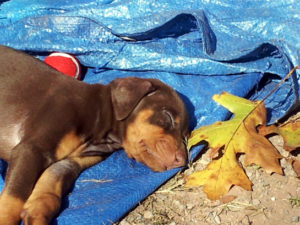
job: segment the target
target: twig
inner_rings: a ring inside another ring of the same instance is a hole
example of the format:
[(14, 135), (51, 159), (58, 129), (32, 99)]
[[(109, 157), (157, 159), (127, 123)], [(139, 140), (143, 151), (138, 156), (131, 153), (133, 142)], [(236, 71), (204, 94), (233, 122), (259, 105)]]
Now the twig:
[(112, 179), (108, 180), (100, 179), (86, 179), (79, 182), (87, 182), (102, 183), (106, 183), (114, 181)]

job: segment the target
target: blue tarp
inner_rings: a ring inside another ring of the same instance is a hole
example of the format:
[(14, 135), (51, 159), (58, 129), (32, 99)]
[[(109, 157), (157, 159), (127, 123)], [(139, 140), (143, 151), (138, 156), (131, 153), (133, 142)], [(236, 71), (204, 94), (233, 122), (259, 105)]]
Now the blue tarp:
[[(132, 76), (158, 78), (170, 85), (179, 92), (186, 104), (190, 115), (190, 129), (228, 118), (230, 114), (211, 100), (211, 96), (225, 91), (252, 99), (261, 99), (296, 65), (300, 65), (300, 6), (293, 0), (266, 1), (262, 0), (240, 1), (174, 0), (141, 0), (137, 1), (123, 0), (70, 0), (52, 1), (30, 0), (9, 0), (0, 2), (0, 44), (22, 50), (41, 58), (54, 51), (68, 52), (77, 56), (85, 70), (84, 81), (90, 83), (107, 83), (117, 77)], [(97, 224), (109, 224), (116, 221), (178, 171), (177, 169), (160, 173), (155, 173), (139, 163), (127, 158), (123, 151), (118, 151), (103, 162), (83, 172), (77, 181), (71, 193), (64, 198), (62, 211), (53, 224), (65, 225), (74, 224), (90, 225)], [(299, 70), (266, 101), (269, 122), (273, 122), (293, 108), (299, 106)], [(192, 158), (200, 151), (201, 147), (192, 148)], [(3, 162), (0, 166), (0, 172), (4, 170)], [(0, 190), (4, 180), (0, 179)]]

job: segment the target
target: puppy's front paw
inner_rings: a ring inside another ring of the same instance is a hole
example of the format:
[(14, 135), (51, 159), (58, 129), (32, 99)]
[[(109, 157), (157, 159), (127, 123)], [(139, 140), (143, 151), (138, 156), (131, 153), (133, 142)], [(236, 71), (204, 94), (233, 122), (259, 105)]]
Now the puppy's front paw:
[(60, 198), (54, 195), (50, 194), (44, 194), (42, 195), (41, 195), (37, 198), (29, 198), (29, 200), (25, 203), (24, 208), (20, 215), (22, 220), (24, 223), (24, 225), (49, 225), (53, 217), (57, 214), (60, 207)]
[(49, 223), (48, 219), (42, 216), (35, 216), (30, 214), (27, 210), (23, 210), (21, 213), (21, 217), (24, 224), (25, 225), (45, 225), (49, 224)]
[(20, 220), (19, 214), (18, 211), (14, 211), (15, 209), (11, 207), (9, 206), (11, 205), (0, 205), (0, 225), (18, 225)]
[(19, 223), (19, 219), (18, 216), (16, 220), (16, 217), (7, 216), (6, 214), (2, 214), (1, 216), (0, 214), (0, 224), (3, 225), (18, 225)]
[(4, 193), (3, 192), (0, 196), (0, 225), (18, 225), (20, 221), (20, 216), (19, 216), (24, 204), (25, 203), (21, 200), (11, 195)]

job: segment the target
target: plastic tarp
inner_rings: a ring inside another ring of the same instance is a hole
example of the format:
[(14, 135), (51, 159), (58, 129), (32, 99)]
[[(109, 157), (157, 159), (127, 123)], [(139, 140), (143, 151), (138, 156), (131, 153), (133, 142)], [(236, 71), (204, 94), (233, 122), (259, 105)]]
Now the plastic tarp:
[[(189, 112), (191, 129), (217, 121), (227, 119), (231, 115), (226, 110), (211, 100), (212, 95), (226, 91), (236, 95), (254, 99), (261, 99), (276, 86), (289, 70), (299, 63), (300, 49), (300, 7), (296, 1), (290, 0), (267, 1), (263, 0), (242, 1), (172, 0), (140, 0), (136, 1), (122, 0), (67, 0), (55, 1), (21, 0), (9, 0), (0, 2), (0, 44), (22, 50), (41, 58), (55, 51), (72, 53), (79, 59), (85, 70), (84, 82), (93, 83), (107, 83), (117, 77), (133, 76), (158, 78), (178, 91), (185, 102)], [(83, 172), (75, 184), (69, 195), (64, 198), (61, 214), (52, 222), (59, 225), (78, 224), (110, 224), (119, 219), (148, 195), (180, 170), (176, 169), (160, 173), (155, 173), (139, 163), (126, 157), (124, 151), (117, 151), (103, 162)], [(299, 72), (295, 72), (285, 83), (266, 100), (266, 106), (268, 110), (268, 121), (272, 122), (282, 117), (289, 111), (299, 106)], [(201, 150), (201, 146), (192, 149), (191, 154), (192, 159)], [(0, 162), (0, 172), (4, 172), (6, 163)], [(4, 181), (0, 178), (0, 190)]]

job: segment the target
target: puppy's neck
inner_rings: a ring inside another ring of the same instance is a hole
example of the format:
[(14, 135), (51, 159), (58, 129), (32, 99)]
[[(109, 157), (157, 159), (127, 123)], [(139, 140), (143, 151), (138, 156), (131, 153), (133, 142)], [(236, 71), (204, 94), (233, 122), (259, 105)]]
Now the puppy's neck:
[[(109, 85), (94, 84), (96, 85), (92, 85), (92, 90), (90, 96), (94, 100), (90, 103), (95, 105), (91, 105), (91, 109), (95, 110), (98, 113), (94, 114), (96, 117), (93, 121), (94, 125), (90, 124), (94, 127), (92, 134), (92, 142), (98, 145), (100, 144), (103, 148), (103, 150), (111, 150), (109, 151), (115, 150), (121, 148), (121, 144), (124, 134), (125, 130), (123, 121), (118, 121), (115, 117), (112, 104), (111, 97), (111, 90)], [(92, 114), (92, 112), (89, 113)]]

